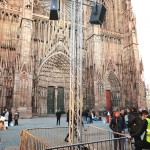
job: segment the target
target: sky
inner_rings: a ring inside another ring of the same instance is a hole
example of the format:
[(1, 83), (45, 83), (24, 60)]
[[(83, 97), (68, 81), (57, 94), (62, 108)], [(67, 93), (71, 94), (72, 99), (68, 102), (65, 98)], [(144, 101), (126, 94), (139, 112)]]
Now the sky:
[(137, 35), (138, 41), (139, 47), (138, 45), (140, 55), (142, 59), (144, 68), (144, 79), (146, 84), (150, 84), (150, 35), (150, 11), (150, 0), (131, 0), (133, 8), (133, 13), (134, 11), (136, 17), (136, 21)]

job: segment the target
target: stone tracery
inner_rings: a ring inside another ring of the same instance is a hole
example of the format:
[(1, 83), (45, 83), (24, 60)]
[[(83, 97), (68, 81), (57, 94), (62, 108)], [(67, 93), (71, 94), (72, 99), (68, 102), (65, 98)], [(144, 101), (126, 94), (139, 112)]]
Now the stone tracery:
[[(48, 109), (48, 95), (53, 91), (55, 96), (54, 107), (57, 108), (57, 99), (64, 89), (64, 97), (63, 101), (65, 105), (64, 110), (68, 110), (69, 96), (69, 90), (70, 56), (69, 52), (70, 36), (70, 0), (60, 0), (60, 19), (57, 21), (49, 21), (49, 0), (36, 0), (32, 1), (26, 0), (13, 0), (6, 3), (0, 2), (0, 55), (0, 68), (1, 72), (0, 79), (0, 108), (9, 107), (14, 109), (18, 108), (25, 111), (26, 107), (29, 114), (23, 117), (31, 117), (33, 111), (39, 114), (39, 108), (42, 113), (50, 113)], [(141, 79), (140, 77), (141, 69), (139, 73), (139, 65), (138, 50), (136, 44), (137, 42), (135, 25), (136, 21), (132, 12), (131, 6), (129, 2), (120, 0), (110, 1), (111, 0), (98, 1), (104, 3), (107, 9), (106, 17), (103, 26), (94, 26), (89, 23), (89, 18), (91, 14), (91, 7), (87, 6), (93, 4), (86, 0), (84, 0), (83, 13), (83, 87), (84, 103), (86, 108), (102, 108), (106, 106), (106, 91), (112, 93), (110, 98), (112, 106), (121, 106), (122, 103), (125, 107), (126, 102), (136, 105), (137, 103), (139, 89), (134, 85), (138, 85)], [(26, 88), (29, 92), (25, 92)], [(23, 7), (22, 3), (24, 4), (25, 8)], [(13, 96), (11, 95), (14, 90)]]

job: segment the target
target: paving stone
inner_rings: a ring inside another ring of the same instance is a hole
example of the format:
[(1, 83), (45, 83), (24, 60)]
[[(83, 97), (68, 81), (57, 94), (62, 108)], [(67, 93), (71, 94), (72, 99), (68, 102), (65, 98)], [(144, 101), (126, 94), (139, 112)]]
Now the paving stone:
[[(20, 134), (23, 129), (36, 128), (52, 127), (56, 127), (56, 117), (52, 117), (53, 116), (49, 117), (38, 117), (30, 119), (19, 119), (19, 124), (18, 126), (14, 126), (8, 127), (8, 130), (4, 131), (0, 130), (0, 136), (1, 140), (0, 145), (0, 150), (19, 150), (20, 136)], [(95, 122), (91, 125), (109, 129), (108, 124), (103, 123), (102, 121), (97, 121), (99, 122)], [(69, 124), (66, 122), (66, 118), (64, 115), (62, 118), (61, 116), (61, 121), (60, 126), (65, 126), (65, 127)]]

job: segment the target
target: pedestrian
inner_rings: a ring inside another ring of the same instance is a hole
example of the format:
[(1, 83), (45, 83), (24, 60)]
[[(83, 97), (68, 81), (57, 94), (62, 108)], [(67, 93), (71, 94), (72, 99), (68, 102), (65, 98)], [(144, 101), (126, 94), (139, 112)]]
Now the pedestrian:
[[(134, 106), (132, 109), (132, 111), (131, 115), (128, 121), (128, 125), (130, 133), (130, 135), (132, 135), (138, 131), (139, 130), (140, 130), (142, 124), (142, 120), (140, 114)], [(134, 137), (134, 141), (135, 145), (138, 141), (141, 141), (141, 136), (134, 136), (133, 139)]]
[(5, 116), (4, 114), (5, 119), (4, 124), (6, 127), (7, 129), (8, 127), (8, 123), (9, 117), (9, 113), (6, 107), (5, 112)]
[[(120, 136), (120, 132), (122, 134), (124, 134), (125, 127), (124, 129), (125, 125), (124, 127), (124, 122), (120, 114), (120, 111), (118, 110), (116, 110), (113, 115), (109, 126), (112, 130), (113, 132), (117, 132), (117, 133), (114, 133), (114, 138), (119, 138), (123, 136), (121, 134)], [(124, 150), (124, 141), (120, 140), (119, 141), (119, 150)], [(119, 140), (114, 140), (114, 150), (118, 150), (118, 143), (117, 145), (118, 141)], [(119, 134), (117, 134), (118, 132)]]
[(121, 116), (125, 126), (125, 111), (122, 107), (120, 110), (120, 116)]
[(4, 126), (5, 117), (4, 117), (0, 115), (0, 130), (6, 130), (7, 129), (5, 125)]
[(58, 125), (60, 125), (61, 112), (59, 109), (56, 113), (56, 116), (57, 120), (56, 125), (60, 124)]
[(106, 123), (110, 123), (110, 113), (111, 112), (107, 111), (106, 119)]
[[(69, 125), (69, 109), (67, 112), (67, 116), (66, 120), (68, 123), (68, 127)], [(69, 138), (68, 140), (69, 136), (69, 133), (67, 133), (67, 134), (64, 141), (67, 142), (69, 142)]]
[(140, 140), (135, 143), (135, 150), (150, 149), (150, 116), (147, 110), (143, 110), (141, 113), (142, 123), (141, 128), (136, 132), (132, 134), (131, 133), (131, 137), (130, 135), (129, 138), (133, 138), (141, 136), (144, 132), (145, 133), (144, 136), (143, 140)]
[(69, 125), (69, 109), (67, 112), (66, 122), (68, 122), (68, 127)]
[(8, 126), (10, 126), (10, 124), (12, 121), (12, 114), (11, 110), (9, 110), (9, 114), (8, 121)]
[(4, 109), (1, 115), (2, 116), (4, 117), (5, 115), (5, 111)]
[(100, 109), (99, 111), (98, 114), (99, 112), (98, 120), (101, 121), (102, 121), (102, 111)]
[(85, 111), (85, 115), (86, 121), (87, 123), (88, 114), (89, 110), (86, 109)]
[(18, 125), (19, 114), (18, 110), (16, 110), (14, 116), (14, 124), (15, 126)]
[(125, 115), (125, 122), (129, 132), (130, 132), (129, 123), (128, 123), (131, 117), (132, 110), (130, 109), (132, 108), (127, 108), (127, 111)]
[(87, 123), (93, 123), (92, 116), (91, 112), (89, 110), (87, 118)]

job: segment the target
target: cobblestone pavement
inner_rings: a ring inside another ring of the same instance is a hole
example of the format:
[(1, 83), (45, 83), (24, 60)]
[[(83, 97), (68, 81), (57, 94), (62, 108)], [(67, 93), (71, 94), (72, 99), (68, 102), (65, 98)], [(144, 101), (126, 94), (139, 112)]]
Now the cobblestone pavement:
[[(37, 118), (27, 119), (19, 119), (19, 125), (17, 126), (12, 126), (7, 129), (9, 130), (4, 131), (0, 130), (0, 140), (1, 138), (0, 146), (0, 150), (19, 150), (20, 134), (23, 129), (33, 128), (48, 127), (56, 127), (56, 118), (54, 117), (35, 117)], [(108, 124), (104, 123), (101, 121), (96, 121), (95, 123), (94, 121), (92, 125), (97, 126), (103, 128), (109, 129)], [(60, 126), (67, 126), (66, 117), (67, 116), (62, 116)]]

